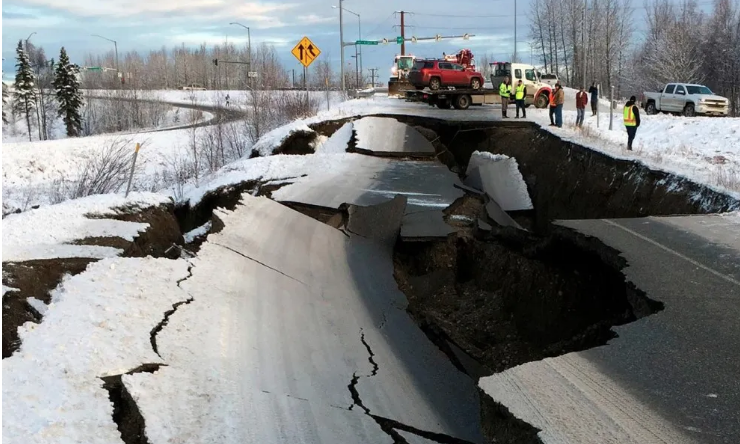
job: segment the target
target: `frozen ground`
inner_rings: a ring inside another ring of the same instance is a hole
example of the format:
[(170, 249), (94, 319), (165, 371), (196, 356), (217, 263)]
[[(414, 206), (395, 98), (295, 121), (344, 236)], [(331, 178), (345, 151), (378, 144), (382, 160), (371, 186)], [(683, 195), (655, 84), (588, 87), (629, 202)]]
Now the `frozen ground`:
[(90, 218), (86, 215), (105, 216), (114, 216), (120, 208), (141, 209), (172, 202), (165, 196), (158, 193), (131, 193), (127, 199), (120, 195), (96, 195), (68, 201), (57, 205), (46, 206), (18, 214), (10, 214), (2, 220), (2, 262), (26, 261), (37, 259), (62, 258), (74, 257), (97, 258), (113, 257), (121, 253), (120, 249), (91, 245), (73, 245), (74, 241), (95, 237), (118, 237), (131, 241), (149, 225), (142, 223), (128, 222), (98, 217)]

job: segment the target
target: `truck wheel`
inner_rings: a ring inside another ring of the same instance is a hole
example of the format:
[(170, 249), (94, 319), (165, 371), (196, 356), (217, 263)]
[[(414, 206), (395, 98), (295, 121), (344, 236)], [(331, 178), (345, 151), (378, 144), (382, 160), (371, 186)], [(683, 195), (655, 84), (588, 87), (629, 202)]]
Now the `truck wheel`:
[(693, 103), (687, 103), (683, 111), (683, 115), (687, 117), (691, 117), (695, 116), (695, 108)]
[(649, 102), (646, 106), (646, 112), (648, 115), (652, 115), (657, 114), (657, 110), (654, 102)]
[(480, 89), (481, 87), (481, 83), (480, 79), (476, 78), (473, 78), (470, 85), (471, 89), (476, 90)]
[(535, 103), (535, 107), (539, 109), (542, 109), (547, 107), (548, 103), (548, 99), (544, 94), (540, 94), (536, 99)]
[(461, 94), (455, 99), (454, 106), (457, 109), (464, 110), (468, 109), (471, 104), (472, 101), (470, 96), (466, 94)]
[(439, 78), (435, 77), (430, 80), (429, 87), (432, 90), (439, 90), (441, 87), (441, 81)]

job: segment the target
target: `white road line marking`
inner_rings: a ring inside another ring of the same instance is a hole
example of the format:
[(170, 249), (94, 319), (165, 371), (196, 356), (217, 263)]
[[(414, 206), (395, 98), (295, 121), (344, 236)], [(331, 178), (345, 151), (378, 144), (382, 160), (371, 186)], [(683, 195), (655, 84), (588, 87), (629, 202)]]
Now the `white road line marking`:
[(663, 245), (656, 241), (638, 233), (615, 222), (605, 219), (600, 219), (604, 222), (608, 224), (619, 228), (633, 235), (658, 247), (681, 258), (698, 267), (712, 274), (733, 284), (740, 286), (740, 281), (737, 280), (729, 276), (725, 275), (702, 264), (670, 248)]

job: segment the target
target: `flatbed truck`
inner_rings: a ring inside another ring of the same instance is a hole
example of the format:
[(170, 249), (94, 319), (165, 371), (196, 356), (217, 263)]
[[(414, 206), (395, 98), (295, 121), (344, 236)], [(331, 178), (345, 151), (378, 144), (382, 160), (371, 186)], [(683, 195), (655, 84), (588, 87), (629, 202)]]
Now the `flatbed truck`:
[(406, 91), (406, 100), (410, 101), (426, 103), (431, 106), (436, 106), (441, 109), (448, 109), (453, 108), (463, 110), (467, 109), (472, 105), (495, 104), (501, 104), (501, 99), (497, 90), (491, 89), (463, 89), (431, 90), (426, 89), (419, 91)]

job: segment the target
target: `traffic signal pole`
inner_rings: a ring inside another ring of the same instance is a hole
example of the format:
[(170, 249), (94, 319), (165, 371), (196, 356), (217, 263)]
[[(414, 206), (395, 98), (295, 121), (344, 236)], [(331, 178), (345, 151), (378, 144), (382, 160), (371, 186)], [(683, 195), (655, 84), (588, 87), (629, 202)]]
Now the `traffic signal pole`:
[(401, 47), (401, 56), (405, 56), (405, 22), (404, 18), (405, 14), (405, 11), (400, 11), (400, 31), (402, 40)]

